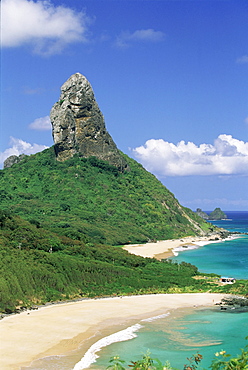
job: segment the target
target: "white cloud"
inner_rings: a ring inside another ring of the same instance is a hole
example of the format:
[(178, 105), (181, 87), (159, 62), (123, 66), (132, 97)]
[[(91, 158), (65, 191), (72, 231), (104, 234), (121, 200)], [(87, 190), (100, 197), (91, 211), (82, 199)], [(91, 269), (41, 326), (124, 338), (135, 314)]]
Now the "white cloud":
[(247, 125), (248, 123), (248, 117), (246, 117), (244, 121)]
[(243, 64), (248, 63), (248, 55), (245, 55), (237, 59), (237, 63)]
[(0, 164), (2, 165), (6, 159), (10, 156), (14, 155), (18, 156), (21, 154), (28, 154), (26, 155), (34, 154), (38, 152), (42, 151), (47, 148), (49, 148), (47, 146), (34, 143), (35, 144), (31, 144), (24, 141), (23, 140), (12, 137), (10, 139), (10, 143), (11, 147), (7, 149), (3, 152), (0, 152)]
[(165, 141), (161, 139), (156, 140), (154, 139), (149, 140), (142, 146), (133, 149), (134, 155), (144, 166), (149, 171), (160, 176), (179, 176), (202, 175), (248, 175), (248, 143), (234, 138), (230, 135), (222, 134), (215, 140), (214, 145), (210, 144), (202, 144), (198, 146), (191, 142), (185, 143), (183, 140), (176, 145)]
[(80, 41), (87, 42), (87, 29), (90, 21), (84, 12), (78, 13), (69, 7), (61, 6), (54, 6), (50, 1), (42, 0), (37, 2), (30, 0), (2, 0), (1, 10), (2, 26), (1, 38), (3, 47), (17, 47), (26, 44), (30, 44), (34, 47), (34, 51), (39, 54), (46, 55), (50, 55), (60, 53), (67, 44)]
[(205, 205), (207, 207), (220, 207), (225, 209), (229, 209), (227, 207), (231, 206), (238, 207), (238, 209), (242, 209), (244, 207), (248, 206), (248, 199), (235, 199), (219, 198), (215, 198), (211, 199), (207, 198), (199, 199), (200, 198), (196, 199), (190, 200), (180, 202), (185, 206), (197, 205), (201, 205), (199, 206), (204, 209)]
[(143, 29), (139, 30), (134, 31), (136, 32), (131, 33), (128, 31), (124, 32), (116, 38), (116, 46), (123, 48), (127, 47), (133, 42), (151, 42), (153, 43), (163, 41), (165, 37), (164, 33), (160, 31), (156, 31), (152, 29)]
[(49, 116), (44, 116), (46, 117), (41, 117), (34, 120), (29, 126), (30, 129), (41, 131), (46, 131), (51, 130), (52, 126), (51, 127), (51, 122)]

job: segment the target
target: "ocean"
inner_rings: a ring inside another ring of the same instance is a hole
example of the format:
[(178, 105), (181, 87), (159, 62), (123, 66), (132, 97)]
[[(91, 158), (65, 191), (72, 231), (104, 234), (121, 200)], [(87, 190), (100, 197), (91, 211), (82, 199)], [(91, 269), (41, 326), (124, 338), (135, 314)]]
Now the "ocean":
[[(75, 366), (73, 370), (81, 370), (89, 367), (90, 362), (94, 361), (89, 368), (93, 370), (107, 369), (109, 358), (117, 355), (128, 363), (135, 360), (141, 359), (142, 355), (149, 351), (152, 357), (164, 362), (169, 361), (174, 368), (182, 369), (187, 362), (187, 358), (198, 352), (204, 357), (200, 365), (205, 368), (209, 367), (215, 353), (223, 350), (235, 356), (248, 342), (244, 339), (248, 334), (248, 312), (238, 312), (234, 310), (227, 312), (216, 309), (187, 309), (142, 321), (124, 331), (119, 332), (113, 337), (104, 338), (88, 351), (79, 363)], [(179, 262), (185, 261), (196, 265), (201, 272), (213, 272), (223, 276), (234, 277), (240, 279), (248, 279), (248, 235), (243, 235), (234, 239), (222, 242), (208, 244), (196, 249), (181, 252), (173, 259)], [(229, 231), (244, 233), (248, 233), (248, 212), (226, 212), (228, 220), (213, 221), (212, 223)], [(109, 344), (112, 340), (115, 343)]]
[[(187, 362), (186, 358), (198, 352), (203, 356), (202, 367), (207, 369), (210, 365), (215, 353), (223, 350), (235, 356), (248, 342), (244, 339), (248, 334), (248, 312), (222, 311), (217, 308), (209, 309), (197, 308), (178, 310), (140, 321), (125, 329), (103, 338), (92, 345), (87, 352), (82, 352), (80, 357), (80, 349), (76, 351), (80, 361), (75, 361), (73, 366), (68, 366), (67, 356), (59, 356), (49, 357), (25, 369), (40, 370), (80, 370), (84, 369), (99, 370), (106, 369), (112, 356), (119, 355), (128, 365), (132, 361), (138, 360), (149, 350), (151, 357), (156, 358), (163, 362), (169, 361), (172, 366), (182, 370)], [(248, 235), (243, 235), (237, 239), (206, 245), (197, 249), (182, 252), (173, 258), (179, 261), (185, 261), (196, 265), (202, 272), (214, 272), (223, 276), (248, 279)], [(215, 225), (231, 231), (237, 231), (243, 233), (248, 233), (248, 212), (226, 212), (229, 220), (221, 221), (213, 221)]]
[[(110, 344), (94, 354), (100, 357), (91, 365), (90, 369), (106, 369), (110, 358), (117, 355), (128, 363), (141, 359), (142, 355), (149, 351), (152, 358), (157, 358), (163, 363), (169, 361), (172, 366), (182, 370), (187, 361), (186, 359), (199, 352), (204, 357), (200, 365), (204, 368), (208, 368), (213, 358), (215, 353), (224, 350), (228, 353), (235, 355), (239, 353), (239, 349), (244, 347), (247, 344), (245, 338), (248, 333), (248, 312), (236, 313), (210, 309), (186, 310), (161, 318), (151, 318), (150, 321), (141, 321), (138, 328), (130, 327), (134, 329), (132, 339)], [(74, 370), (80, 370), (88, 367), (86, 356), (74, 368)], [(94, 359), (93, 353), (89, 350), (89, 358)], [(120, 335), (119, 341), (125, 338)]]
[[(186, 261), (198, 267), (199, 271), (203, 272), (212, 273), (210, 272), (223, 276), (231, 277), (239, 279), (248, 279), (248, 235), (243, 235), (232, 240), (216, 243), (208, 244), (201, 248), (188, 250), (189, 251), (181, 252), (176, 256), (171, 259), (178, 262)], [(217, 226), (233, 232), (248, 233), (248, 212), (226, 212), (227, 220), (213, 221), (211, 222)]]

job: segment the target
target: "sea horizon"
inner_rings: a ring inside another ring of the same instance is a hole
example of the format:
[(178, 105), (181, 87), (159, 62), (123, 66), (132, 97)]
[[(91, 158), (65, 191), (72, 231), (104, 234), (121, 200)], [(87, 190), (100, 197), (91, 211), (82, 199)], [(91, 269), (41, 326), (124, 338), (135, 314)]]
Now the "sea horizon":
[[(155, 319), (151, 318), (150, 324), (146, 324), (133, 333), (133, 337), (126, 342), (119, 341), (101, 349), (97, 354), (100, 357), (88, 367), (93, 370), (106, 368), (108, 359), (112, 356), (118, 355), (122, 358), (130, 362), (139, 359), (146, 349), (150, 351), (152, 357), (160, 359), (162, 362), (169, 360), (172, 366), (182, 369), (187, 358), (197, 352), (203, 353), (204, 358), (202, 364), (205, 368), (210, 365), (215, 353), (222, 350), (225, 350), (235, 356), (246, 343), (245, 338), (248, 334), (248, 312), (241, 312), (237, 313), (232, 311), (227, 313), (215, 308), (201, 308), (190, 311), (191, 313), (177, 317), (173, 320), (169, 315), (162, 319)], [(216, 250), (220, 253), (223, 249), (231, 251), (236, 243), (245, 253), (245, 265), (237, 278), (248, 278), (248, 235), (240, 236), (240, 240), (236, 239), (225, 241), (219, 241), (205, 245), (201, 248), (199, 248), (180, 253), (180, 262), (185, 261), (191, 263), (192, 259), (192, 255), (197, 254), (201, 251), (204, 251), (205, 256), (198, 257), (198, 263), (206, 259), (206, 252), (211, 260)], [(210, 222), (229, 231), (244, 233), (248, 232), (248, 211), (223, 211), (227, 215), (227, 219), (212, 221)], [(79, 363), (73, 370), (80, 370), (86, 368), (82, 359), (81, 368)], [(226, 274), (228, 268), (222, 266), (221, 269), (213, 268), (222, 271), (222, 276)], [(226, 261), (230, 272), (230, 263), (228, 263), (228, 259), (233, 258), (233, 253), (229, 253)], [(139, 353), (134, 354), (135, 341), (138, 343)], [(162, 342), (170, 348), (159, 348)], [(240, 265), (232, 269), (232, 272), (240, 270)], [(208, 272), (216, 272), (214, 271), (207, 271), (195, 264), (199, 269)], [(173, 340), (173, 335), (179, 339)], [(236, 256), (240, 253), (234, 252)], [(179, 259), (178, 256), (172, 259)]]
[[(187, 358), (197, 352), (201, 353), (204, 358), (202, 364), (205, 368), (209, 366), (216, 352), (225, 350), (235, 356), (246, 344), (245, 338), (248, 334), (248, 312), (238, 312), (234, 310), (225, 313), (216, 307), (210, 308), (195, 308), (193, 309), (178, 309), (171, 312), (139, 321), (121, 331), (117, 330), (114, 334), (109, 335), (97, 341), (85, 352), (81, 354), (81, 360), (76, 362), (72, 367), (68, 367), (66, 358), (62, 356), (55, 356), (41, 360), (39, 366), (24, 368), (31, 370), (46, 370), (49, 362), (49, 369), (56, 370), (80, 370), (84, 369), (103, 370), (107, 368), (110, 358), (117, 355), (127, 361), (126, 365), (133, 361), (140, 359), (147, 350), (151, 351), (151, 357), (160, 359), (163, 363), (168, 360), (172, 366), (182, 370)], [(237, 217), (227, 220), (213, 221), (216, 226), (223, 227), (223, 223), (228, 231), (243, 230), (248, 233), (248, 211), (225, 211), (228, 217), (232, 215)], [(179, 253), (180, 258), (192, 259), (189, 254), (204, 250), (209, 256), (213, 256), (214, 251), (222, 249), (232, 249), (233, 245), (226, 246), (229, 241), (222, 242), (220, 241), (191, 251)], [(244, 236), (242, 248), (248, 249), (248, 236)], [(77, 357), (81, 351), (77, 349)], [(246, 259), (246, 268), (248, 263)]]
[(214, 225), (227, 230), (227, 231), (241, 233), (235, 235), (235, 238), (228, 239), (223, 241), (219, 240), (214, 242), (199, 243), (192, 250), (180, 249), (177, 255), (171, 258), (171, 260), (179, 263), (183, 261), (196, 265), (200, 272), (215, 273), (218, 275), (232, 277), (238, 279), (248, 279), (248, 235), (244, 234), (248, 232), (248, 211), (224, 211), (228, 218), (220, 220), (210, 221)]

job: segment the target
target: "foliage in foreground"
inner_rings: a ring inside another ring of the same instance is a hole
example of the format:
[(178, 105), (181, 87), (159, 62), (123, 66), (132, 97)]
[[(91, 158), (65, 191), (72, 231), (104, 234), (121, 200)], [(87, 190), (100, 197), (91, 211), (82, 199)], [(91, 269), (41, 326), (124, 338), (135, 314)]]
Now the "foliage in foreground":
[[(215, 353), (215, 357), (212, 361), (210, 368), (212, 370), (248, 370), (248, 346), (246, 346), (235, 358), (228, 354), (224, 351), (222, 351)], [(142, 358), (141, 360), (135, 361), (131, 361), (131, 364), (128, 365), (128, 368), (132, 368), (134, 370), (177, 370), (167, 361), (164, 365), (160, 360), (151, 358), (149, 351)], [(201, 354), (197, 353), (190, 358), (187, 358), (188, 363), (184, 365), (183, 370), (196, 370), (201, 368), (199, 366), (203, 358)], [(110, 365), (106, 369), (113, 370), (126, 370), (125, 361), (121, 360), (119, 356), (114, 356), (109, 360)]]

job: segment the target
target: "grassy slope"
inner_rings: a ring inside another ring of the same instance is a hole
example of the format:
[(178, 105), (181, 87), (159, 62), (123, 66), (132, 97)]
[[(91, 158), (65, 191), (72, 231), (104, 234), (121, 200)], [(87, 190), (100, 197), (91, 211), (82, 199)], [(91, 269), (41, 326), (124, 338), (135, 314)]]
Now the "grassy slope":
[[(199, 232), (189, 220), (190, 216), (204, 228), (210, 230), (211, 226), (198, 217), (192, 212), (181, 207), (172, 194), (152, 175), (146, 171), (136, 162), (127, 157), (131, 170), (123, 174), (119, 173), (115, 168), (93, 158), (85, 159), (76, 157), (62, 164), (55, 160), (53, 147), (26, 159), (10, 168), (0, 171), (0, 311), (14, 310), (17, 305), (27, 305), (71, 298), (88, 297), (123, 294), (205, 291), (214, 287), (204, 280), (196, 280), (192, 277), (198, 272), (196, 267), (183, 263), (179, 266), (170, 262), (161, 262), (151, 259), (134, 256), (119, 248), (106, 245), (155, 239), (171, 238)], [(247, 284), (242, 282), (227, 288), (236, 292), (244, 292)], [(52, 246), (52, 253), (48, 252)]]
[[(0, 312), (12, 312), (18, 305), (22, 307), (54, 301), (72, 299), (77, 298), (116, 295), (162, 293), (199, 292), (213, 291), (240, 294), (247, 294), (248, 281), (239, 281), (230, 286), (219, 287), (212, 283), (213, 278), (201, 279), (194, 279), (198, 272), (196, 267), (186, 263), (177, 264), (169, 261), (161, 262), (154, 259), (140, 257), (132, 255), (120, 248), (100, 245), (88, 246), (83, 243), (53, 233), (28, 222), (17, 216), (0, 211)], [(53, 253), (46, 252), (52, 244), (53, 248)]]
[[(206, 289), (204, 281), (197, 281), (191, 277), (197, 273), (197, 268), (184, 263), (179, 266), (168, 262), (163, 263), (154, 259), (138, 257), (130, 254), (118, 247), (97, 246), (86, 246), (84, 243), (60, 236), (31, 224), (18, 216), (14, 216), (1, 210), (0, 215), (0, 251), (1, 255), (0, 264), (0, 310), (12, 310), (19, 305), (24, 306), (36, 303), (73, 298), (123, 294), (130, 294), (155, 293), (170, 291), (174, 288), (184, 291)], [(46, 252), (52, 244), (53, 248), (53, 253)]]
[(56, 161), (52, 148), (27, 158), (10, 168), (0, 171), (0, 208), (10, 210), (27, 220), (38, 223), (45, 228), (73, 239), (91, 243), (97, 243), (113, 245), (140, 242), (145, 242), (150, 239), (167, 239), (196, 234), (200, 231), (192, 224), (192, 220), (196, 221), (203, 229), (208, 230), (212, 227), (190, 210), (181, 207), (171, 192), (167, 189), (151, 174), (135, 161), (125, 156), (131, 168), (130, 172), (120, 173), (113, 167), (102, 161), (91, 158), (87, 159), (75, 157), (62, 163)]

